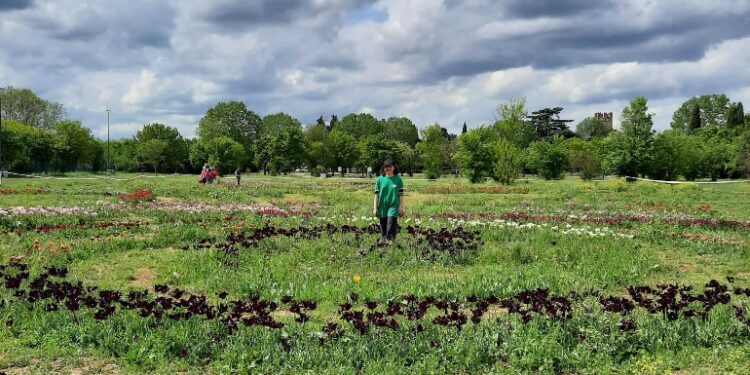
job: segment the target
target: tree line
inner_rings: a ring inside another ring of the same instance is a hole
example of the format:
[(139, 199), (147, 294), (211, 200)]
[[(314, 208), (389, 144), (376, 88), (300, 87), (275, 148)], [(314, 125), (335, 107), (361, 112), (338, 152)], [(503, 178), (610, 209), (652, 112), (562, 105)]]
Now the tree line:
[(287, 113), (275, 113), (262, 117), (238, 101), (221, 102), (209, 109), (199, 122), (195, 138), (184, 138), (175, 127), (157, 123), (147, 124), (131, 138), (112, 141), (109, 147), (80, 122), (66, 119), (62, 105), (43, 100), (29, 90), (6, 87), (1, 90), (3, 127), (2, 136), (4, 167), (21, 172), (40, 172), (84, 170), (103, 171), (109, 166), (119, 171), (195, 172), (207, 163), (225, 174), (239, 167), (271, 174), (284, 174), (303, 168), (315, 175), (326, 172), (363, 173), (369, 168), (377, 172), (383, 159), (392, 158), (405, 173), (422, 172), (428, 178), (439, 178), (448, 173), (461, 174), (476, 183), (490, 178), (507, 185), (522, 174), (535, 174), (546, 179), (560, 179), (567, 173), (576, 173), (586, 180), (610, 174), (625, 176), (646, 176), (659, 179), (740, 178), (750, 175), (750, 115), (745, 114), (741, 103), (732, 103), (724, 94), (706, 95), (689, 99), (673, 115), (670, 131), (655, 133), (646, 97), (635, 97), (622, 112), (620, 130), (614, 130), (598, 119), (585, 118), (572, 131), (568, 126), (569, 120), (560, 119), (562, 107), (546, 108), (529, 113), (524, 98), (510, 100), (497, 106), (495, 122), (470, 129), (464, 124), (461, 134), (452, 134), (443, 126), (435, 124), (420, 129), (407, 117), (380, 119), (365, 113), (347, 115), (340, 119), (334, 114), (327, 123), (321, 116), (316, 123), (305, 125)]

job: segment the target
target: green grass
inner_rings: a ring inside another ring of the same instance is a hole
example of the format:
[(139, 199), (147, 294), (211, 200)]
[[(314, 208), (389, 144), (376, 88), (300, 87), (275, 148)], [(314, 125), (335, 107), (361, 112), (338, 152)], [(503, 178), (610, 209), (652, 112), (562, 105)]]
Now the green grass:
[[(0, 310), (0, 323), (13, 315), (14, 325), (0, 328), (0, 371), (42, 373), (69, 371), (124, 373), (324, 373), (616, 373), (743, 373), (750, 365), (750, 330), (736, 320), (727, 306), (714, 309), (706, 321), (681, 319), (673, 323), (655, 315), (635, 314), (638, 330), (633, 334), (620, 333), (618, 315), (602, 313), (595, 298), (576, 303), (574, 316), (565, 323), (539, 318), (524, 326), (515, 315), (467, 326), (462, 331), (430, 325), (425, 333), (415, 336), (407, 330), (375, 332), (362, 337), (344, 323), (347, 332), (341, 340), (320, 344), (316, 335), (324, 324), (337, 318), (337, 308), (351, 291), (366, 299), (385, 301), (409, 294), (460, 299), (472, 294), (507, 296), (525, 290), (543, 287), (560, 294), (598, 290), (611, 295), (625, 295), (627, 286), (678, 283), (701, 289), (706, 281), (733, 276), (737, 286), (750, 287), (750, 230), (677, 226), (658, 223), (628, 223), (617, 226), (573, 224), (575, 228), (603, 229), (635, 235), (635, 239), (564, 234), (549, 228), (519, 229), (487, 226), (479, 227), (484, 244), (476, 254), (456, 259), (423, 260), (403, 233), (399, 239), (402, 249), (394, 247), (362, 257), (358, 252), (369, 249), (378, 237), (339, 234), (311, 240), (265, 239), (257, 249), (244, 249), (233, 259), (215, 250), (181, 250), (203, 238), (224, 239), (229, 232), (256, 229), (267, 223), (285, 227), (317, 224), (322, 216), (341, 223), (345, 218), (371, 215), (373, 180), (350, 178), (263, 177), (247, 175), (240, 190), (229, 187), (233, 180), (213, 186), (198, 187), (194, 176), (174, 176), (116, 181), (104, 180), (4, 179), (2, 189), (49, 189), (48, 193), (0, 195), (0, 207), (80, 207), (98, 211), (97, 217), (0, 217), (0, 231), (22, 231), (22, 236), (7, 233), (0, 236), (0, 257), (24, 256), (35, 274), (49, 265), (69, 267), (69, 279), (105, 288), (127, 291), (162, 283), (215, 298), (216, 291), (228, 291), (233, 299), (256, 293), (273, 300), (285, 295), (319, 302), (310, 322), (302, 326), (290, 321), (283, 330), (246, 327), (216, 344), (209, 337), (222, 331), (221, 323), (196, 320), (155, 324), (130, 311), (100, 323), (85, 314), (49, 313), (25, 303), (10, 303)], [(424, 226), (449, 226), (448, 221), (429, 222), (429, 216), (445, 213), (504, 213), (513, 211), (578, 216), (598, 211), (653, 214), (659, 216), (685, 214), (700, 218), (750, 220), (750, 184), (668, 186), (615, 180), (584, 182), (574, 178), (551, 182), (531, 179), (516, 182), (529, 192), (430, 194), (433, 186), (471, 187), (466, 181), (452, 178), (433, 181), (405, 178), (407, 219), (419, 216)], [(152, 189), (160, 202), (220, 204), (272, 204), (283, 209), (315, 210), (313, 217), (265, 218), (254, 214), (217, 212), (200, 215), (152, 210), (109, 210), (104, 205), (118, 203), (117, 192), (131, 192), (137, 189)], [(134, 229), (86, 227), (99, 222), (135, 222), (149, 223)], [(37, 233), (25, 230), (31, 225), (82, 225), (68, 230)], [(68, 245), (68, 251), (52, 255), (48, 246)], [(292, 343), (288, 353), (279, 342), (283, 337)], [(8, 291), (0, 287), (0, 298), (11, 301)], [(188, 358), (178, 358), (181, 349), (190, 349)], [(34, 250), (37, 241), (44, 251)]]

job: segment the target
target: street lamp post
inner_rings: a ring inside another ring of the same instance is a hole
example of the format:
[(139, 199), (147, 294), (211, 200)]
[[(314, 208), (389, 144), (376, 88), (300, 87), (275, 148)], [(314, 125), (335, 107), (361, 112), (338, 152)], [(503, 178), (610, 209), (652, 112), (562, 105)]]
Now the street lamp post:
[(107, 173), (110, 173), (110, 115), (111, 109), (106, 109), (107, 115), (107, 169)]

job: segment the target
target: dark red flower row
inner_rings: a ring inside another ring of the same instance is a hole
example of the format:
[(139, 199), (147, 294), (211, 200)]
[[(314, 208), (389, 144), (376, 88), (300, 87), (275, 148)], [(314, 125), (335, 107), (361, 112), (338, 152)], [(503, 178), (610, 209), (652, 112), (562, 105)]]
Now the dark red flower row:
[[(338, 305), (339, 322), (329, 322), (321, 331), (321, 341), (336, 340), (345, 334), (344, 324), (350, 325), (355, 332), (364, 335), (375, 329), (400, 330), (405, 322), (414, 322), (411, 329), (417, 333), (425, 331), (425, 317), (432, 317), (428, 322), (438, 326), (453, 327), (459, 330), (470, 321), (479, 325), (488, 311), (502, 309), (511, 315), (518, 315), (524, 325), (538, 316), (565, 322), (573, 315), (572, 305), (576, 300), (597, 296), (604, 312), (621, 314), (620, 330), (627, 332), (638, 329), (629, 314), (639, 307), (650, 313), (664, 316), (668, 321), (698, 317), (705, 320), (714, 306), (731, 304), (732, 295), (750, 297), (750, 288), (735, 288), (731, 294), (728, 287), (712, 279), (701, 293), (694, 293), (691, 287), (668, 284), (655, 287), (635, 286), (628, 288), (629, 297), (603, 296), (598, 292), (576, 293), (561, 295), (551, 293), (546, 289), (523, 291), (507, 298), (491, 295), (482, 298), (472, 295), (458, 301), (431, 296), (421, 298), (411, 295), (385, 302), (362, 300), (356, 293), (349, 294), (346, 302)], [(27, 264), (13, 263), (0, 266), (1, 285), (12, 292), (13, 298), (44, 308), (46, 312), (65, 311), (73, 312), (91, 308), (95, 320), (107, 320), (120, 310), (136, 310), (142, 318), (181, 320), (196, 318), (222, 321), (229, 335), (241, 326), (261, 326), (273, 329), (282, 328), (285, 324), (274, 319), (274, 312), (287, 311), (295, 316), (295, 321), (302, 325), (310, 319), (309, 312), (318, 308), (315, 301), (299, 301), (290, 296), (284, 296), (279, 301), (265, 300), (256, 295), (243, 299), (227, 301), (228, 292), (217, 292), (218, 303), (211, 303), (206, 295), (187, 293), (179, 289), (171, 289), (166, 285), (155, 285), (153, 294), (147, 290), (133, 291), (124, 294), (118, 291), (100, 289), (94, 286), (84, 287), (80, 281), (75, 283), (65, 281), (68, 271), (64, 268), (48, 268), (40, 275), (32, 279)], [(750, 327), (750, 321), (743, 306), (733, 306), (737, 320)], [(14, 322), (11, 316), (5, 323), (11, 327)], [(5, 301), (0, 299), (0, 308), (4, 307)], [(282, 342), (286, 349), (290, 342)], [(222, 340), (218, 335), (214, 340)]]
[[(492, 294), (483, 298), (473, 295), (458, 301), (431, 296), (420, 298), (410, 295), (383, 303), (370, 300), (362, 301), (356, 293), (349, 294), (346, 302), (339, 305), (339, 322), (347, 323), (357, 332), (364, 335), (377, 328), (399, 330), (406, 321), (416, 322), (415, 331), (425, 331), (424, 320), (428, 315), (433, 318), (428, 322), (439, 326), (454, 327), (459, 330), (470, 321), (479, 325), (490, 309), (497, 310), (501, 309), (519, 316), (522, 323), (529, 323), (536, 316), (562, 321), (570, 319), (573, 313), (572, 304), (584, 298), (597, 296), (603, 311), (623, 315), (620, 326), (623, 331), (636, 330), (636, 324), (627, 316), (639, 307), (652, 314), (662, 315), (669, 321), (698, 317), (704, 320), (715, 306), (731, 304), (732, 295), (750, 297), (750, 288), (735, 288), (731, 294), (729, 287), (711, 279), (702, 293), (694, 293), (691, 287), (671, 284), (660, 285), (655, 288), (647, 286), (628, 287), (629, 297), (610, 296), (605, 298), (599, 292), (575, 293), (560, 296), (545, 289), (524, 290), (506, 299)], [(73, 283), (65, 281), (68, 270), (63, 268), (49, 268), (31, 280), (27, 264), (12, 263), (0, 266), (0, 274), (5, 288), (13, 292), (13, 297), (43, 307), (48, 312), (64, 310), (73, 312), (86, 308), (93, 309), (93, 319), (106, 320), (119, 310), (137, 310), (142, 318), (152, 317), (156, 319), (186, 320), (195, 317), (221, 321), (231, 333), (241, 326), (263, 326), (274, 329), (282, 328), (285, 324), (274, 319), (273, 313), (283, 309), (294, 315), (297, 323), (306, 323), (309, 319), (309, 312), (318, 308), (315, 301), (298, 301), (290, 296), (284, 296), (278, 301), (265, 300), (256, 295), (247, 298), (227, 302), (228, 292), (217, 292), (218, 303), (211, 303), (206, 295), (187, 293), (179, 289), (171, 289), (166, 285), (155, 285), (153, 294), (146, 290), (132, 291), (126, 294), (112, 290), (101, 290), (96, 287), (84, 287), (81, 282)], [(335, 339), (342, 336), (345, 331), (340, 323), (331, 322), (322, 330), (326, 338)], [(733, 305), (737, 319), (750, 327), (750, 322), (743, 307)]]
[[(378, 225), (363, 227), (348, 225), (337, 226), (329, 224), (312, 227), (301, 226), (297, 228), (287, 229), (267, 225), (248, 234), (231, 233), (224, 242), (208, 238), (201, 240), (193, 245), (184, 245), (183, 250), (196, 249), (205, 249), (213, 247), (228, 254), (238, 254), (240, 248), (255, 248), (262, 240), (273, 237), (281, 237), (305, 239), (312, 239), (319, 238), (324, 234), (332, 235), (338, 233), (345, 233), (354, 234), (357, 240), (364, 235), (373, 235), (381, 233)], [(431, 260), (442, 254), (448, 254), (454, 257), (458, 257), (468, 254), (475, 254), (483, 243), (479, 231), (465, 231), (461, 226), (453, 229), (442, 228), (438, 230), (416, 226), (408, 226), (406, 230), (407, 235), (415, 240), (415, 245), (422, 250), (422, 256)], [(361, 252), (363, 256), (368, 254)], [(374, 245), (371, 250), (378, 246)]]
[(47, 193), (49, 191), (41, 188), (32, 189), (34, 188), (28, 188), (26, 189), (21, 190), (5, 189), (0, 189), (0, 196), (5, 195), (28, 194), (34, 195)]

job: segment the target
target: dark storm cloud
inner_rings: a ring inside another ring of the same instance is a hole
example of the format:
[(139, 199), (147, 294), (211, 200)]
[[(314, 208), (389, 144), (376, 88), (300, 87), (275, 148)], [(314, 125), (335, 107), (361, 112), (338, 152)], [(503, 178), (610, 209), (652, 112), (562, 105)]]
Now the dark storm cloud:
[[(570, 6), (568, 13), (576, 16), (558, 18), (558, 26), (554, 29), (519, 35), (503, 35), (482, 39), (466, 39), (465, 33), (445, 33), (440, 48), (422, 50), (423, 57), (433, 63), (416, 76), (416, 82), (433, 82), (456, 76), (467, 76), (528, 65), (538, 69), (554, 69), (587, 64), (601, 64), (632, 61), (647, 62), (662, 62), (695, 61), (703, 57), (709, 47), (723, 41), (750, 35), (750, 14), (720, 14), (697, 17), (662, 17), (646, 27), (625, 21), (612, 22), (613, 15), (605, 19), (589, 16), (587, 12), (599, 12), (601, 5), (593, 10), (584, 6), (588, 1), (568, 1), (581, 6)], [(518, 11), (520, 15), (534, 14), (529, 10), (541, 2), (519, 2), (506, 5), (512, 10), (514, 6), (529, 12)], [(393, 46), (389, 56), (396, 58), (402, 53), (401, 46)], [(509, 23), (515, 20), (504, 20)]]
[[(104, 44), (108, 48), (121, 48), (162, 47), (168, 46), (171, 35), (175, 25), (176, 10), (168, 4), (163, 2), (148, 4), (142, 0), (130, 3), (122, 2), (114, 3), (110, 5), (88, 5), (84, 4), (73, 6), (68, 9), (47, 9), (43, 12), (25, 13), (18, 19), (31, 28), (41, 31), (53, 39), (68, 42), (90, 42), (96, 45)], [(65, 11), (62, 15), (59, 11)]]
[(212, 7), (206, 12), (204, 16), (207, 21), (229, 28), (250, 26), (254, 24), (265, 23), (273, 23), (290, 20), (303, 9), (304, 11), (306, 1), (288, 0), (261, 0), (263, 1), (245, 2), (247, 1), (215, 2)]
[[(226, 31), (237, 31), (250, 29), (262, 25), (280, 24), (294, 21), (303, 22), (308, 19), (315, 19), (322, 14), (360, 8), (376, 0), (361, 0), (341, 1), (324, 5), (318, 5), (308, 0), (260, 0), (252, 1), (230, 0), (215, 1), (207, 5), (199, 15), (201, 19)], [(331, 20), (332, 23), (337, 23), (338, 20)], [(337, 26), (332, 24), (328, 26)]]
[(546, 1), (524, 0), (517, 0), (507, 1), (497, 1), (498, 6), (502, 6), (508, 13), (509, 17), (520, 17), (524, 18), (568, 16), (583, 13), (590, 13), (603, 11), (613, 8), (615, 3), (613, 0), (564, 0)]
[(5, 11), (12, 10), (16, 10), (28, 8), (32, 6), (33, 2), (32, 0), (2, 0), (0, 3), (0, 12)]

